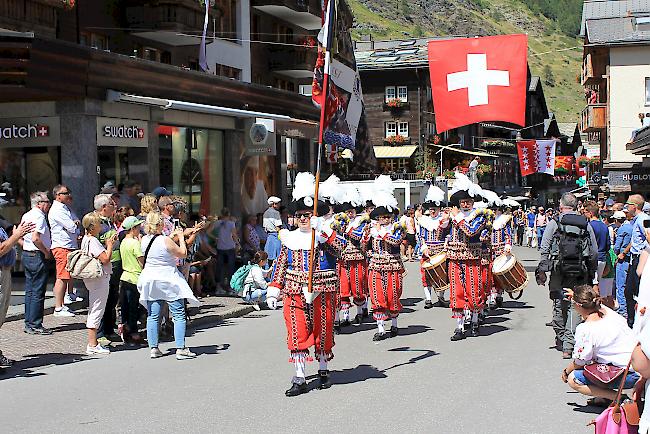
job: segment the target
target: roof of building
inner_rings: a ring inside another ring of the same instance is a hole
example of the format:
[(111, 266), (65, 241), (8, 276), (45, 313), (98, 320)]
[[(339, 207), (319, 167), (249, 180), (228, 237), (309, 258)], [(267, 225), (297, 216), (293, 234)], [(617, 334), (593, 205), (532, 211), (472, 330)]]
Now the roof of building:
[(582, 21), (580, 35), (584, 37), (586, 34), (586, 23), (588, 20), (608, 18), (613, 18), (624, 17), (641, 13), (646, 13), (650, 12), (650, 0), (586, 0), (583, 5)]
[(355, 55), (358, 69), (363, 70), (384, 69), (425, 66), (428, 66), (428, 47), (427, 43), (432, 40), (441, 40), (454, 39), (451, 37), (444, 37), (442, 38), (432, 38), (378, 41), (358, 41), (355, 45)]
[[(619, 17), (617, 18), (605, 18), (601, 19), (587, 20), (586, 25), (586, 34), (589, 44), (594, 44), (598, 45), (603, 44), (609, 45), (618, 44), (642, 44), (650, 42), (650, 26), (646, 29), (644, 23), (643, 28), (639, 26), (639, 18), (635, 17)], [(650, 9), (648, 13), (650, 16)]]
[(562, 122), (558, 122), (558, 127), (562, 135), (567, 137), (569, 138), (573, 138), (575, 134), (577, 126), (577, 122), (568, 122), (570, 123)]
[(530, 77), (530, 81), (528, 89), (529, 92), (535, 92), (540, 83), (540, 77), (538, 76), (534, 76), (534, 75)]

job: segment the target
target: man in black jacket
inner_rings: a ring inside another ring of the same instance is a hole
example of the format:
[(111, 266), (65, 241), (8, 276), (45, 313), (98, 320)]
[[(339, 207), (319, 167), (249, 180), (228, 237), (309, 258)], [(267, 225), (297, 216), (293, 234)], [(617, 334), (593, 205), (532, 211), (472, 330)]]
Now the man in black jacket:
[[(567, 359), (571, 358), (575, 341), (574, 336), (575, 329), (580, 320), (580, 316), (571, 305), (571, 301), (564, 295), (564, 288), (572, 288), (581, 284), (598, 284), (596, 275), (598, 254), (597, 242), (593, 230), (588, 224), (587, 219), (576, 211), (578, 202), (576, 196), (570, 193), (565, 193), (560, 200), (560, 215), (557, 220), (553, 219), (549, 221), (543, 236), (540, 248), (541, 258), (536, 274), (538, 284), (542, 285), (546, 284), (546, 272), (551, 271), (549, 283), (550, 298), (553, 302), (553, 327), (556, 334), (556, 347), (563, 350), (563, 358)], [(588, 232), (589, 240), (589, 247), (588, 258), (586, 262), (587, 270), (578, 277), (571, 277), (560, 271), (558, 267), (558, 249), (559, 237), (555, 235), (558, 233), (558, 221), (564, 225), (577, 227), (581, 227)]]

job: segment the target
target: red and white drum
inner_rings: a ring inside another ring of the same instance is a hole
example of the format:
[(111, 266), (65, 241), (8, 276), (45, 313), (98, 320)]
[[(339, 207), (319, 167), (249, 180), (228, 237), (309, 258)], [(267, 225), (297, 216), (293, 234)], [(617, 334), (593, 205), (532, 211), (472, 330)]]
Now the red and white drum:
[(511, 298), (516, 299), (520, 298), (529, 282), (529, 278), (523, 265), (512, 255), (502, 255), (494, 259), (492, 266), (492, 272), (494, 279), (495, 285), (509, 294)]
[(441, 252), (429, 258), (429, 260), (423, 263), (422, 267), (425, 273), (427, 282), (432, 289), (438, 292), (443, 292), (449, 288), (449, 283), (447, 257), (445, 252)]

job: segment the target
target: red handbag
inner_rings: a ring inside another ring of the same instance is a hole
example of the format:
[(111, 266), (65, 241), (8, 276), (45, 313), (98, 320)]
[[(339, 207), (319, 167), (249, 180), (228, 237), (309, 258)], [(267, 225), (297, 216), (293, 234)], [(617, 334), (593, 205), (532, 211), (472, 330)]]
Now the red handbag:
[(611, 384), (616, 383), (624, 372), (625, 368), (612, 365), (613, 364), (600, 364), (595, 363), (586, 365), (585, 364), (583, 373), (586, 379), (595, 385), (599, 385), (608, 388)]

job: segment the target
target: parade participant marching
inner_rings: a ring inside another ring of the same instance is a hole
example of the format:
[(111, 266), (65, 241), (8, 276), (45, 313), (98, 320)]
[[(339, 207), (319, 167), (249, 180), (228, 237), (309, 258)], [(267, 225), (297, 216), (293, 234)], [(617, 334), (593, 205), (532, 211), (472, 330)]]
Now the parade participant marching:
[[(274, 264), (272, 279), (267, 291), (267, 304), (274, 310), (277, 306), (277, 300), (282, 292), (284, 318), (287, 331), (287, 343), (290, 354), (290, 360), (295, 366), (296, 372), (290, 388), (285, 392), (286, 396), (296, 396), (308, 391), (305, 379), (305, 363), (310, 359), (310, 348), (314, 346), (314, 353), (319, 363), (319, 388), (324, 389), (331, 387), (327, 362), (333, 358), (335, 301), (338, 279), (335, 269), (336, 261), (332, 254), (332, 249), (342, 250), (343, 246), (337, 241), (336, 233), (326, 226), (321, 218), (313, 217), (315, 177), (308, 173), (299, 173), (296, 177), (293, 194), (293, 200), (289, 206), (289, 210), (296, 220), (299, 229), (291, 231), (281, 229), (279, 237), (282, 244), (279, 256)], [(316, 230), (316, 238), (313, 268), (313, 293), (307, 293), (309, 283), (309, 260), (311, 252), (312, 229)], [(317, 204), (318, 214), (327, 214), (329, 205), (319, 200)], [(319, 294), (309, 303), (312, 294)]]
[(485, 303), (485, 291), (487, 284), (487, 264), (490, 260), (486, 257), (484, 246), (489, 240), (493, 213), (487, 209), (473, 209), (475, 200), (480, 197), (481, 190), (479, 186), (472, 183), (462, 174), (456, 173), (456, 180), (451, 200), (453, 208), (450, 214), (452, 225), (446, 248), (448, 260), (450, 283), (450, 306), (452, 310), (452, 316), (456, 321), (456, 330), (450, 340), (455, 341), (465, 338), (464, 324), (465, 310), (471, 317), (471, 336), (478, 336), (479, 332), (478, 316)]
[(512, 250), (512, 239), (513, 227), (512, 216), (509, 208), (502, 205), (496, 208), (495, 217), (491, 233), (491, 259), (489, 267), (489, 281), (490, 294), (488, 300), (489, 309), (493, 310), (497, 307), (502, 307), (503, 301), (503, 289), (496, 287), (492, 273), (492, 262), (498, 257), (504, 254), (509, 255)]
[(394, 187), (389, 176), (381, 175), (374, 182), (374, 189), (373, 202), (376, 207), (372, 212), (370, 216), (373, 221), (370, 229), (362, 241), (363, 248), (368, 248), (368, 243), (370, 243), (368, 282), (373, 311), (373, 316), (377, 323), (378, 330), (373, 337), (373, 341), (380, 341), (389, 337), (384, 328), (384, 321), (390, 318), (392, 322), (390, 332), (390, 338), (398, 335), (398, 326), (397, 319), (402, 308), (400, 301), (402, 293), (402, 281), (404, 269), (400, 253), (400, 245), (405, 236), (405, 230), (395, 221), (393, 213), (397, 208), (397, 201), (393, 195)]
[[(425, 298), (425, 309), (429, 309), (433, 307), (449, 307), (449, 302), (444, 300), (444, 294), (445, 288), (432, 288), (433, 282), (427, 278), (425, 266), (431, 258), (440, 253), (444, 252), (445, 242), (447, 236), (449, 232), (449, 214), (446, 212), (440, 212), (445, 200), (444, 193), (438, 186), (431, 185), (428, 190), (423, 206), (424, 212), (428, 211), (428, 215), (422, 215), (418, 220), (419, 229), (418, 234), (420, 240), (422, 257), (421, 260), (421, 275)], [(434, 304), (432, 301), (432, 290), (437, 290), (437, 295), (438, 299)]]
[(370, 221), (369, 215), (361, 213), (363, 209), (363, 202), (356, 187), (348, 186), (345, 191), (344, 203), (339, 206), (341, 213), (336, 216), (337, 231), (345, 237), (346, 244), (341, 256), (339, 263), (338, 273), (340, 281), (340, 326), (346, 326), (350, 324), (350, 309), (352, 301), (357, 308), (357, 313), (355, 319), (355, 324), (361, 324), (367, 313), (367, 303), (368, 287), (367, 282), (368, 264), (361, 245), (362, 239)]

